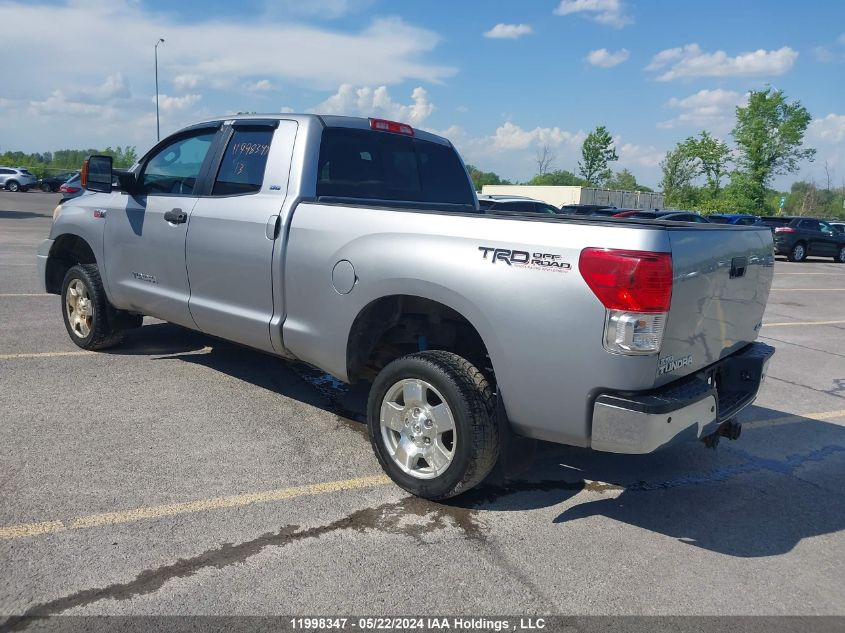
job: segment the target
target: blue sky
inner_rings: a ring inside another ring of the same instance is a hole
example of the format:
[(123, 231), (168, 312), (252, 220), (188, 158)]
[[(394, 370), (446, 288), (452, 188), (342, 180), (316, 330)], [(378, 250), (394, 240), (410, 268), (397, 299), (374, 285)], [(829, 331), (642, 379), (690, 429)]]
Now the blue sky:
[(728, 141), (734, 110), (748, 90), (771, 85), (802, 101), (814, 117), (806, 142), (819, 150), (816, 163), (803, 165), (798, 175), (778, 178), (781, 187), (798, 177), (824, 181), (824, 161), (838, 185), (845, 179), (845, 3), (833, 0), (800, 2), (763, 0), (689, 2), (654, 0), (465, 0), (461, 1), (359, 0), (247, 0), (242, 2), (133, 0), (75, 0), (45, 3), (0, 1), (0, 16), (29, 27), (5, 32), (0, 41), (0, 53), (30, 70), (0, 84), (0, 150), (46, 151), (68, 147), (134, 144), (143, 152), (155, 139), (153, 43), (162, 36), (159, 61), (163, 135), (202, 117), (239, 111), (313, 111), (392, 117), (449, 135), (469, 162), (512, 179), (526, 179), (534, 173), (536, 148), (549, 144), (556, 156), (554, 167), (575, 170), (583, 134), (605, 124), (615, 137), (620, 160), (614, 168), (628, 168), (644, 183), (655, 187), (661, 178), (657, 163), (676, 142), (705, 128)]

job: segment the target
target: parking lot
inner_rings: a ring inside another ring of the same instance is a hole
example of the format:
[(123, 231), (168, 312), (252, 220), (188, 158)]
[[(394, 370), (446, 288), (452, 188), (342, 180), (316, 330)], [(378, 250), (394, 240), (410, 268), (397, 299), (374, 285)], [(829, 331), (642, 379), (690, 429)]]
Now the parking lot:
[(648, 456), (620, 456), (549, 445), (541, 445), (535, 465), (507, 489), (488, 485), (443, 505), (410, 497), (385, 479), (372, 453), (360, 415), (361, 389), (345, 389), (315, 371), (150, 319), (123, 346), (105, 353), (85, 353), (74, 346), (63, 328), (59, 297), (40, 294), (34, 252), (49, 230), (56, 194), (0, 192), (0, 570), (0, 614), (11, 616), (53, 614), (579, 614), (845, 614), (842, 579), (845, 554), (845, 266), (819, 259), (796, 265), (779, 259), (761, 338), (778, 349), (759, 400), (742, 415), (743, 436), (712, 451), (693, 443)]

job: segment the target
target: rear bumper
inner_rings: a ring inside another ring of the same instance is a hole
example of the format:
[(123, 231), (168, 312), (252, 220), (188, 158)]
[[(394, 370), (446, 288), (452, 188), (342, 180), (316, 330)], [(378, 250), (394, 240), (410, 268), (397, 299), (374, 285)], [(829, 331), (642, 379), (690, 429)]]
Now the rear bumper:
[(674, 442), (701, 438), (714, 432), (721, 423), (731, 419), (754, 401), (767, 371), (769, 361), (775, 348), (762, 343), (753, 343), (703, 370), (656, 390), (638, 393), (605, 393), (598, 396), (593, 407), (591, 447), (606, 452), (637, 454), (649, 453)]

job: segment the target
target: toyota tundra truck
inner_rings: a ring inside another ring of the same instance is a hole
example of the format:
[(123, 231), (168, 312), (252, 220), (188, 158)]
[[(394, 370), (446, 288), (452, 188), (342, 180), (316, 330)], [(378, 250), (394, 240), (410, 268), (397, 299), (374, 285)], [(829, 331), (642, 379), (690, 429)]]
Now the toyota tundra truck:
[(237, 116), (194, 124), (157, 143), (131, 170), (113, 170), (109, 156), (89, 156), (82, 173), (89, 194), (56, 207), (51, 232), (38, 251), (39, 274), (46, 292), (60, 295), (63, 320), (72, 342), (89, 351), (118, 345), (127, 329), (141, 326), (146, 315), (287, 359), (305, 362), (347, 383), (370, 382), (367, 417), (370, 441), (381, 466), (398, 485), (416, 495), (439, 500), (456, 495), (484, 481), (512, 438), (525, 437), (618, 453), (649, 453), (683, 440), (714, 440), (738, 436), (737, 414), (755, 399), (774, 349), (756, 341), (773, 277), (773, 238), (768, 227), (739, 227), (624, 218), (578, 218), (559, 215), (481, 211), (462, 159), (448, 140), (402, 123), (380, 119), (288, 114)]

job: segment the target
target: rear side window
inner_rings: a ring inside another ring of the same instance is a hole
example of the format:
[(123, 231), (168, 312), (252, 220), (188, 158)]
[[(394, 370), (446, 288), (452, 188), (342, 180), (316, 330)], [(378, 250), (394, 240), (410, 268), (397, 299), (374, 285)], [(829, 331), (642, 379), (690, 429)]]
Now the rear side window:
[(321, 143), (316, 193), (318, 197), (338, 197), (474, 205), (473, 192), (464, 167), (457, 154), (451, 147), (398, 134), (346, 128), (325, 128)]
[(534, 202), (530, 201), (508, 201), (506, 202), (500, 202), (493, 205), (492, 210), (497, 211), (517, 212), (526, 213), (536, 213), (536, 208)]
[(225, 151), (213, 188), (212, 195), (221, 196), (254, 193), (260, 191), (263, 182), (265, 169), (274, 130), (267, 128), (236, 128)]
[(801, 229), (811, 231), (820, 231), (821, 229), (818, 220), (802, 220), (800, 226)]

